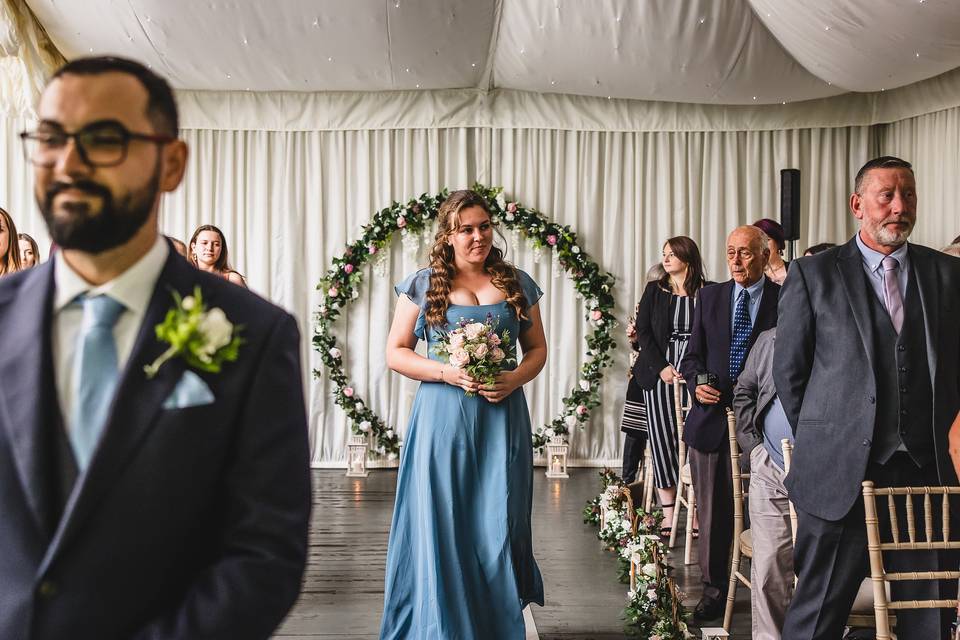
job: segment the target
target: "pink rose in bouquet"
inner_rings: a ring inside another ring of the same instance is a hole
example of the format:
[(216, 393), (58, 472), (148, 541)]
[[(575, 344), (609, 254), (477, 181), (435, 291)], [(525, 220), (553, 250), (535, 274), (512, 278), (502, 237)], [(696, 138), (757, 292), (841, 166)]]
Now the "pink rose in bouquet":
[[(510, 343), (509, 331), (498, 334), (491, 314), (487, 314), (487, 322), (470, 322), (463, 319), (458, 323), (434, 345), (433, 352), (447, 360), (451, 366), (465, 371), (472, 377), (484, 385), (493, 384), (498, 374), (509, 364), (516, 361), (509, 347)], [(465, 392), (469, 396), (476, 395), (472, 392)]]

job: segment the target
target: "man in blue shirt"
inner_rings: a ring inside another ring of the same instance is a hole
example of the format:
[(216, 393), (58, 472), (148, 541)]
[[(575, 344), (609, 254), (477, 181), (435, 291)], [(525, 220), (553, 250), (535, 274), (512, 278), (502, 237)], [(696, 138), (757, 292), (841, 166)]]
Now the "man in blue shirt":
[(784, 463), (781, 442), (784, 438), (793, 441), (793, 433), (776, 393), (772, 372), (776, 328), (762, 332), (750, 352), (734, 390), (733, 406), (737, 420), (737, 440), (742, 452), (741, 464), (750, 471), (749, 508), (753, 547), (751, 570), (752, 639), (757, 640), (778, 640), (793, 590), (793, 549), (787, 492), (784, 486)]

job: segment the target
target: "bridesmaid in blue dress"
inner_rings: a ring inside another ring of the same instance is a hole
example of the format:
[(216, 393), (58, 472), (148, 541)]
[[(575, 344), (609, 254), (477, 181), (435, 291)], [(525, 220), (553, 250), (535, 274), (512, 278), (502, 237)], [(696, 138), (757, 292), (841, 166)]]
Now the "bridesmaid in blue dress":
[[(470, 190), (453, 192), (441, 207), (430, 267), (412, 274), (396, 287), (398, 303), (387, 345), (387, 364), (392, 370), (421, 382), (412, 410), (401, 461), (387, 557), (384, 610), (379, 637), (385, 640), (523, 640), (525, 632), (522, 610), (529, 602), (543, 605), (543, 583), (532, 552), (531, 518), (532, 486), (531, 424), (522, 385), (534, 378), (545, 364), (547, 349), (537, 302), (543, 293), (527, 274), (503, 261), (502, 252), (493, 245), (494, 228), (484, 198)], [(484, 385), (432, 354), (432, 347), (449, 326), (462, 320), (499, 322), (498, 333), (509, 330), (511, 343), (519, 342), (523, 356), (518, 366), (500, 374), (495, 384)], [(418, 339), (427, 341), (429, 358), (414, 353)]]

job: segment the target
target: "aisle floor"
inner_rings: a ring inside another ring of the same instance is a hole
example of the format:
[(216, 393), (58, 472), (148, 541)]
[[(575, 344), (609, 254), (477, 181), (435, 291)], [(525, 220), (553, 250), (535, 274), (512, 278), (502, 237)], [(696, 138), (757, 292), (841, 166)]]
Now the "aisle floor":
[[(346, 478), (341, 470), (315, 470), (309, 563), (301, 597), (275, 637), (287, 640), (361, 640), (376, 639), (383, 605), (383, 576), (396, 479), (396, 470), (373, 471), (366, 479)], [(624, 638), (620, 616), (628, 587), (616, 581), (616, 561), (612, 553), (603, 550), (594, 527), (583, 524), (581, 512), (587, 500), (600, 492), (598, 469), (572, 469), (569, 480), (548, 480), (540, 468), (535, 470), (533, 520), (534, 550), (545, 582), (546, 607), (533, 606), (532, 612), (540, 640), (611, 640)], [(682, 566), (682, 547), (679, 543), (671, 559), (680, 588), (687, 594), (685, 603), (692, 607), (700, 597), (699, 572), (696, 565)], [(740, 588), (734, 613), (733, 638), (750, 638), (749, 591)]]

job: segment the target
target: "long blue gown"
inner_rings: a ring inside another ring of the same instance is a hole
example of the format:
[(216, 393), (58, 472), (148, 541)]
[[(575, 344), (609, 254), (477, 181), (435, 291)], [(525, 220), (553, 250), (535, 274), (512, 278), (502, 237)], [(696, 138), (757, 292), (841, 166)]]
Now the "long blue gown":
[[(522, 387), (499, 403), (491, 403), (480, 396), (467, 397), (462, 389), (444, 383), (422, 382), (416, 395), (402, 454), (387, 557), (384, 612), (380, 632), (381, 640), (523, 640), (525, 632), (522, 610), (531, 601), (543, 606), (543, 582), (532, 552), (531, 517), (532, 489), (532, 455), (530, 419)], [(514, 347), (518, 333), (529, 326), (528, 320), (520, 324), (507, 303), (473, 306), (449, 305), (447, 322), (486, 321), (488, 313), (499, 321), (498, 332), (508, 328)], [(423, 269), (405, 279), (395, 290), (422, 307), (414, 330), (418, 338), (427, 340), (431, 359), (439, 359), (431, 351), (439, 332), (426, 324), (423, 310), (431, 270)], [(518, 272), (521, 286), (529, 305), (536, 304), (543, 292), (525, 272)]]

